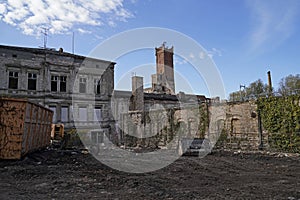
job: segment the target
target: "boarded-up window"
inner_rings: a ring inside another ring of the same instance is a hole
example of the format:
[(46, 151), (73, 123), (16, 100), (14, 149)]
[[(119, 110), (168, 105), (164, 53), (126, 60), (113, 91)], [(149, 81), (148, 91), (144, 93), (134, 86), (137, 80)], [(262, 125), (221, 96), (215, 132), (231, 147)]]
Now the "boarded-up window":
[(87, 108), (85, 107), (79, 107), (79, 121), (87, 121)]
[(62, 107), (61, 110), (61, 121), (63, 122), (67, 122), (68, 120), (68, 107)]
[(86, 93), (86, 78), (80, 78), (79, 82), (80, 80), (79, 85), (79, 93)]
[(9, 89), (18, 89), (18, 72), (14, 72), (10, 71), (9, 74)]

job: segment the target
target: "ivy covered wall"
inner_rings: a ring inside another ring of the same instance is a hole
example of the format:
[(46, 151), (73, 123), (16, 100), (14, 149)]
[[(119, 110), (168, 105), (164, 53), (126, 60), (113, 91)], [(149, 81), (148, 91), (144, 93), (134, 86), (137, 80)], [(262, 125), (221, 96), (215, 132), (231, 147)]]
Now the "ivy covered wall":
[(258, 110), (260, 111), (263, 128), (268, 132), (269, 136), (269, 144), (271, 149), (288, 152), (296, 152), (300, 153), (300, 95), (294, 95), (292, 96), (280, 97), (276, 97), (260, 98), (257, 102), (258, 106)]

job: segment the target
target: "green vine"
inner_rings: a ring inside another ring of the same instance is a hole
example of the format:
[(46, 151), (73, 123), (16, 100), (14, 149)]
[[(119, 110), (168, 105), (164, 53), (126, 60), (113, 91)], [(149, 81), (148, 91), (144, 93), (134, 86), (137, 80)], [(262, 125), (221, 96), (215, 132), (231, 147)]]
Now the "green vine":
[(199, 118), (200, 122), (198, 128), (199, 137), (202, 138), (204, 138), (209, 126), (209, 121), (208, 117), (207, 106), (206, 104), (203, 104), (199, 106), (199, 114), (200, 120)]
[(270, 147), (276, 149), (284, 151), (296, 152), (300, 152), (300, 95), (294, 95), (292, 96), (278, 97), (260, 98), (258, 101), (258, 110), (260, 111), (262, 122), (264, 129), (268, 131), (269, 135), (269, 139)]

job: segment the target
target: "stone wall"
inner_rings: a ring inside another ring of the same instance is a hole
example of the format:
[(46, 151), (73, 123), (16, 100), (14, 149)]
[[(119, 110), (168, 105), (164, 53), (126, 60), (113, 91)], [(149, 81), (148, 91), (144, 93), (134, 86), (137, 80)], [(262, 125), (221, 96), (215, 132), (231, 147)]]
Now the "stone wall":
[(122, 120), (118, 122), (122, 125), (121, 132), (123, 140), (121, 142), (128, 146), (159, 147), (165, 147), (176, 148), (179, 137), (199, 137), (199, 121), (198, 108), (193, 107), (181, 109), (177, 108), (169, 108), (157, 107), (156, 109), (152, 108), (152, 109), (144, 112), (138, 111), (130, 111), (122, 115)]
[(259, 119), (257, 111), (257, 106), (256, 102), (252, 101), (247, 102), (225, 103), (224, 104), (212, 105), (209, 110), (218, 114), (215, 119), (211, 119), (214, 121), (211, 125), (210, 130), (212, 135), (219, 137), (217, 143), (216, 148), (235, 149), (248, 150), (257, 150), (260, 148), (268, 148), (268, 135), (264, 130), (260, 135), (259, 126)]
[[(168, 146), (170, 141), (174, 139), (178, 140), (180, 136), (189, 137), (193, 137), (208, 138), (216, 148), (232, 149), (251, 150), (257, 150), (261, 147), (268, 149), (268, 135), (264, 130), (260, 135), (256, 102), (224, 103), (215, 103), (206, 107), (207, 104), (203, 104), (198, 107), (183, 108), (168, 108), (166, 101), (161, 101), (158, 107), (149, 109), (144, 112), (138, 111), (131, 111), (122, 114), (118, 123), (121, 129), (120, 134), (123, 141), (129, 145), (156, 146)], [(201, 115), (208, 116), (208, 125), (207, 129), (200, 128), (201, 124), (204, 120)], [(166, 105), (162, 106), (164, 102)]]

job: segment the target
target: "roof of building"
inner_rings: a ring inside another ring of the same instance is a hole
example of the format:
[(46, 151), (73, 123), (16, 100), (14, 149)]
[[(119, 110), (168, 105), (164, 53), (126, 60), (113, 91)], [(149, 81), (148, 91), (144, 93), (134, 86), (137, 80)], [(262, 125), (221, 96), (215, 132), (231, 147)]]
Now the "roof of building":
[(79, 55), (66, 52), (63, 51), (63, 49), (57, 50), (54, 48), (40, 48), (24, 47), (14, 46), (0, 45), (0, 49), (5, 49), (19, 51), (23, 51), (32, 53), (37, 54), (46, 54), (44, 53), (60, 56), (72, 57), (74, 58), (84, 60), (84, 59), (88, 59), (97, 61), (106, 62), (112, 64), (116, 64), (115, 62), (104, 60), (96, 58)]
[(130, 91), (116, 90), (113, 91), (113, 96), (116, 98), (120, 97), (118, 98), (125, 97), (130, 98), (132, 94), (132, 92)]
[[(175, 95), (158, 93), (150, 93), (144, 92), (144, 99), (147, 100), (152, 100), (150, 99), (157, 100), (164, 100), (175, 101), (179, 101), (180, 99), (179, 94)], [(116, 98), (123, 98), (121, 97), (129, 98), (132, 96), (132, 92), (128, 90), (129, 91), (119, 90), (114, 90), (113, 95)], [(196, 99), (201, 102), (205, 102), (208, 98), (207, 98), (203, 95), (197, 95), (189, 94), (185, 94), (185, 101), (188, 100), (196, 100)]]

